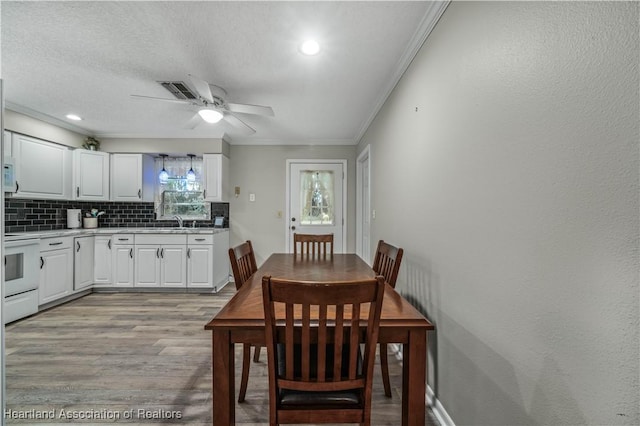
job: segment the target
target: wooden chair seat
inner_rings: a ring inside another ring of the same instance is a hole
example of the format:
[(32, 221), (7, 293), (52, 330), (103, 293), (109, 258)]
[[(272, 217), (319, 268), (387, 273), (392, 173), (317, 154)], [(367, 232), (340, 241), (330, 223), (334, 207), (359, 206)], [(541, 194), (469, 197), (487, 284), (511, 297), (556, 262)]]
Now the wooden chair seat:
[[(384, 277), (386, 282), (394, 288), (397, 280), (403, 255), (403, 249), (394, 246), (380, 240), (378, 244), (374, 261), (373, 268), (374, 272)], [(379, 344), (380, 362), (384, 389), (386, 397), (392, 397), (388, 367), (388, 344)]]
[(270, 425), (298, 423), (358, 423), (362, 425), (370, 425), (371, 391), (374, 363), (382, 301), (384, 294), (384, 278), (379, 275), (376, 279), (360, 281), (311, 283), (272, 278), (263, 276), (263, 299), (265, 315), (265, 337), (268, 357)]
[[(229, 256), (234, 278), (236, 289), (239, 290), (242, 286), (257, 270), (257, 266), (254, 253), (251, 242), (252, 241), (248, 240), (246, 242), (229, 249)], [(248, 383), (248, 376), (250, 367), (251, 351), (252, 344), (243, 344), (243, 364), (241, 376), (241, 382), (239, 391), (238, 402), (244, 402)], [(259, 358), (261, 347), (258, 345), (254, 345), (254, 362), (259, 362)]]

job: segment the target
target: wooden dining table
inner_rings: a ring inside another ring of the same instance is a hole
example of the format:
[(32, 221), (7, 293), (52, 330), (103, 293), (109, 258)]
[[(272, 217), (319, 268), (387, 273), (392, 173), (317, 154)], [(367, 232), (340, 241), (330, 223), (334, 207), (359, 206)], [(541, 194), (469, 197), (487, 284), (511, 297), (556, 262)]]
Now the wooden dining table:
[[(262, 295), (262, 277), (267, 276), (308, 281), (340, 281), (369, 279), (376, 276), (370, 266), (355, 254), (336, 254), (322, 259), (308, 259), (292, 254), (272, 254), (211, 321), (204, 328), (212, 331), (212, 386), (213, 426), (227, 426), (235, 424), (235, 386), (234, 343), (247, 343), (265, 346), (265, 325)], [(387, 284), (382, 308), (379, 332), (379, 342), (403, 344), (402, 405), (402, 425), (415, 425), (424, 426), (426, 413), (425, 400), (427, 361), (427, 331), (434, 329), (433, 325), (392, 287)]]

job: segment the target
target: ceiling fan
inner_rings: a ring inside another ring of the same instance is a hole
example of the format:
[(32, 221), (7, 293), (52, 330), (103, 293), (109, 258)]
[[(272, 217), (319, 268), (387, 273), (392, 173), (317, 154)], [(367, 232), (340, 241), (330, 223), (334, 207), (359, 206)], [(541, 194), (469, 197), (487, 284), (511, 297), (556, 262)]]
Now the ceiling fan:
[(208, 123), (216, 123), (223, 119), (230, 124), (247, 134), (252, 134), (257, 131), (236, 116), (237, 113), (267, 116), (274, 116), (273, 108), (266, 106), (232, 103), (226, 101), (227, 92), (221, 87), (211, 84), (189, 73), (188, 77), (195, 94), (185, 82), (160, 81), (159, 83), (174, 95), (175, 99), (171, 99), (132, 94), (131, 97), (140, 99), (155, 100), (193, 105), (199, 107), (198, 111), (189, 122), (189, 128), (195, 128), (203, 120)]

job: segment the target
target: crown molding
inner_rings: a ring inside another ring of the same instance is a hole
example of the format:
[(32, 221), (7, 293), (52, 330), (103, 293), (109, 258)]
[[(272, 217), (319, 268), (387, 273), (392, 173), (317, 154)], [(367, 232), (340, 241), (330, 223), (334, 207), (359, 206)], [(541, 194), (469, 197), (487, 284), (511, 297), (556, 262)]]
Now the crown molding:
[(60, 119), (50, 116), (34, 110), (11, 102), (5, 101), (5, 108), (7, 109), (27, 116), (71, 131), (80, 134), (87, 136), (94, 136), (94, 134), (88, 130), (77, 126)]
[(451, 0), (437, 1), (431, 2), (421, 22), (413, 36), (411, 41), (405, 50), (397, 65), (396, 70), (382, 94), (376, 103), (371, 113), (361, 128), (358, 134), (354, 139), (356, 144), (360, 141), (371, 124), (400, 80), (436, 25), (438, 21), (448, 6)]

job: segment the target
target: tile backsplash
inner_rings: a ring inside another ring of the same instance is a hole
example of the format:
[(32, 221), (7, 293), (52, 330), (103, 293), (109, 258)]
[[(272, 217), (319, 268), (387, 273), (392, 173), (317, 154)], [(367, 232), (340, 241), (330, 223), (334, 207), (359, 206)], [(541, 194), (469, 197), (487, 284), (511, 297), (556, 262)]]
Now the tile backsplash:
[[(177, 222), (165, 220), (161, 221), (155, 220), (154, 202), (105, 202), (42, 200), (5, 198), (5, 232), (23, 232), (65, 229), (67, 224), (66, 209), (81, 209), (83, 215), (92, 209), (97, 209), (106, 213), (98, 218), (99, 227), (146, 227), (170, 227), (177, 226)], [(224, 227), (229, 227), (229, 203), (211, 203), (211, 220), (196, 220), (196, 227), (213, 227), (213, 218), (217, 216), (225, 216)], [(185, 225), (190, 227), (192, 221), (186, 220)]]

